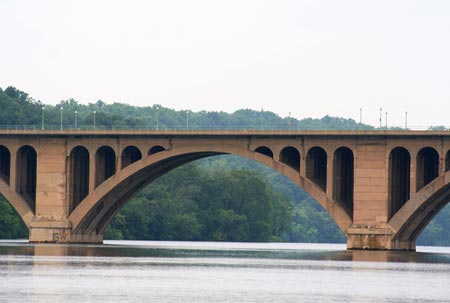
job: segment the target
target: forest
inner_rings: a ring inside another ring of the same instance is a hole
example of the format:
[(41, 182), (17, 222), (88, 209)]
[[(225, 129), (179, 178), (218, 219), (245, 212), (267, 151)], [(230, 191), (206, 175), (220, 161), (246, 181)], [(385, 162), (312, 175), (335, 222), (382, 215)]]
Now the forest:
[[(213, 157), (192, 162), (169, 172), (136, 194), (115, 217), (105, 232), (105, 239), (221, 241), (270, 242), (276, 241), (291, 242), (344, 243), (345, 236), (320, 205), (284, 176), (258, 163), (232, 155)], [(180, 110), (169, 109), (157, 104), (139, 107), (117, 102), (109, 104), (101, 100), (94, 103), (82, 104), (73, 99), (63, 100), (58, 105), (47, 105), (12, 86), (0, 91), (0, 128), (24, 127), (35, 128), (87, 128), (91, 127), (168, 130), (173, 129), (253, 129), (276, 130), (338, 130), (375, 129), (371, 126), (359, 123), (351, 119), (326, 116), (320, 119), (305, 118), (300, 120), (292, 117), (281, 117), (272, 112), (241, 109), (233, 113)], [(427, 227), (418, 240), (418, 245), (450, 245), (450, 207), (445, 207)], [(0, 195), (0, 239), (26, 238), (28, 231), (10, 204)]]

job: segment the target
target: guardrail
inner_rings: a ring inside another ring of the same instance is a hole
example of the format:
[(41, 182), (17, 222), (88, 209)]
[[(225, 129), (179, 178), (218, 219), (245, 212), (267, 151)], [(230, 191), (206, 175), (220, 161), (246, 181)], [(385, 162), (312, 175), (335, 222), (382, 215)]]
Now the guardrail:
[(108, 131), (116, 132), (117, 131), (150, 131), (154, 132), (189, 131), (240, 131), (271, 132), (275, 131), (280, 132), (317, 131), (352, 131), (375, 132), (392, 132), (427, 131), (433, 132), (438, 131), (450, 131), (450, 126), (413, 126), (406, 128), (397, 127), (365, 129), (356, 127), (356, 128), (335, 129), (298, 127), (294, 128), (282, 127), (276, 127), (261, 129), (256, 128), (234, 127), (220, 128), (222, 127), (198, 127), (198, 126), (190, 128), (182, 127), (163, 127), (158, 129), (147, 127), (132, 127), (121, 125), (61, 125), (46, 125), (43, 127), (40, 125), (0, 125), (0, 131), (34, 131), (36, 132), (43, 131)]

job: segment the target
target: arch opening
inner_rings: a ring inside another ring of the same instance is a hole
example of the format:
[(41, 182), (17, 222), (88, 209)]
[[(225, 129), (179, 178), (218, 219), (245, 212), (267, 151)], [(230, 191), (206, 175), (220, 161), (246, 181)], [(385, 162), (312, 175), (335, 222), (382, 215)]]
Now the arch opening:
[(445, 170), (446, 172), (450, 170), (450, 150), (449, 150), (446, 155), (445, 166)]
[(87, 149), (81, 146), (77, 146), (71, 151), (70, 158), (70, 212), (89, 194), (89, 180), (90, 160), (89, 153)]
[(409, 152), (405, 148), (397, 147), (392, 150), (390, 154), (389, 163), (389, 201), (390, 205), (389, 209), (390, 211), (389, 216), (390, 218), (409, 200), (410, 196), (410, 166), (411, 160)]
[(115, 153), (111, 147), (107, 146), (102, 146), (97, 150), (96, 157), (95, 173), (96, 179), (96, 186), (98, 186), (106, 180), (115, 174), (116, 168), (116, 157)]
[(142, 159), (142, 155), (140, 151), (137, 147), (133, 146), (128, 146), (123, 150), (122, 154), (121, 163), (122, 161), (121, 167), (122, 169), (133, 163)]
[(327, 156), (325, 150), (320, 147), (313, 147), (308, 151), (306, 161), (306, 177), (313, 182), (319, 186), (322, 190), (326, 191), (327, 183)]
[(256, 152), (264, 155), (268, 157), (273, 158), (273, 153), (271, 149), (265, 146), (261, 146), (257, 148), (256, 147), (255, 152)]
[(417, 166), (416, 180), (417, 184), (416, 189), (419, 190), (425, 186), (438, 177), (439, 173), (439, 156), (436, 150), (430, 147), (425, 147), (418, 152), (417, 159)]
[(280, 154), (280, 161), (285, 164), (289, 166), (297, 171), (300, 171), (300, 155), (299, 151), (295, 148), (291, 146), (288, 146), (283, 149)]
[(37, 155), (35, 150), (30, 146), (24, 146), (19, 149), (17, 156), (17, 192), (21, 195), (31, 208), (33, 212), (35, 212), (36, 200), (36, 188), (37, 166)]
[(10, 166), (11, 158), (9, 150), (4, 146), (0, 146), (0, 178), (4, 179), (9, 185), (10, 173)]
[[(211, 216), (211, 222), (217, 222), (213, 225), (221, 230), (216, 235), (215, 241), (232, 240), (227, 236), (221, 238), (222, 232), (228, 235), (221, 223), (230, 222), (229, 228), (236, 230), (244, 227), (241, 223), (247, 220), (238, 210), (233, 209), (233, 204), (244, 213), (245, 209), (251, 213), (252, 209), (247, 209), (249, 204), (243, 203), (240, 199), (248, 199), (247, 194), (258, 195), (258, 188), (246, 187), (245, 182), (239, 179), (235, 182), (227, 183), (226, 187), (220, 185), (219, 181), (224, 182), (229, 179), (228, 174), (221, 170), (223, 166), (216, 166), (211, 159), (202, 160), (206, 164), (200, 171), (207, 170), (201, 179), (190, 169), (185, 169), (192, 166), (179, 163), (176, 172), (181, 171), (176, 178), (171, 172), (165, 172), (158, 177), (153, 192), (151, 186), (138, 193), (138, 199), (124, 202), (122, 210), (117, 220), (112, 220), (111, 228), (107, 228), (106, 239), (112, 239), (111, 235), (117, 235), (117, 231), (124, 225), (129, 215), (136, 222), (144, 222), (136, 218), (134, 207), (138, 206), (149, 215), (145, 218), (153, 218), (154, 212), (159, 213), (161, 209), (166, 209), (164, 202), (171, 206), (159, 216), (163, 216), (175, 206), (172, 201), (179, 200), (180, 192), (188, 194), (182, 197), (191, 203), (197, 203), (192, 209), (200, 210), (199, 214), (212, 210), (207, 205), (210, 201), (212, 206), (224, 203), (225, 210), (221, 210), (219, 216)], [(267, 172), (272, 169), (257, 163), (261, 170), (262, 176), (271, 176), (271, 181), (283, 182), (280, 188), (284, 193), (287, 187), (290, 193), (295, 195), (295, 201), (302, 201), (292, 203), (292, 214), (295, 218), (295, 222), (290, 225), (293, 229), (284, 235), (283, 241), (330, 242), (344, 243), (345, 237), (333, 219), (316, 201), (312, 201), (309, 195), (301, 190), (295, 183), (280, 175)], [(174, 226), (178, 226), (177, 220), (172, 218), (163, 219), (157, 218), (146, 220), (145, 224), (152, 222), (156, 225), (147, 225), (125, 228), (122, 235), (128, 239), (181, 240), (177, 238), (172, 238), (177, 232), (168, 233), (167, 230), (173, 231)], [(255, 160), (250, 160), (236, 156), (227, 155), (217, 159), (219, 165), (229, 162), (224, 160), (225, 157), (236, 157), (236, 163), (231, 162), (225, 167), (235, 167), (235, 165), (251, 166), (250, 170), (255, 169), (255, 164), (247, 163)], [(106, 202), (93, 212), (98, 213), (105, 212), (105, 219), (118, 212), (118, 207), (111, 207), (107, 212), (108, 202)], [(192, 218), (192, 212), (183, 213), (183, 208), (176, 207), (179, 219)], [(97, 231), (100, 232), (109, 226), (110, 220), (103, 219), (99, 221)], [(155, 179), (149, 175), (156, 171), (162, 171), (154, 165), (147, 173), (147, 179)], [(259, 198), (254, 198), (256, 203), (252, 207), (264, 207), (264, 203), (260, 204), (263, 200)], [(166, 193), (162, 200), (158, 202), (158, 195), (164, 187)], [(149, 238), (133, 238), (130, 233), (142, 237), (147, 234), (154, 236)], [(229, 170), (237, 173), (233, 177), (244, 171), (236, 168)], [(208, 235), (204, 238), (193, 239), (205, 241), (211, 240)], [(223, 188), (228, 189), (231, 193), (220, 193)], [(206, 228), (205, 221), (200, 219), (200, 225)], [(234, 202), (232, 196), (236, 194), (239, 198)], [(231, 225), (231, 218), (244, 220), (234, 221)], [(158, 182), (164, 178), (168, 184)], [(194, 218), (194, 224), (189, 226), (199, 226)], [(325, 228), (317, 230), (318, 226), (328, 226)], [(221, 167), (217, 172), (209, 171)], [(94, 214), (90, 220), (96, 222)], [(192, 235), (187, 227), (186, 234)], [(311, 217), (305, 218), (305, 214), (311, 214)], [(169, 238), (164, 238), (160, 235), (169, 235)], [(169, 227), (164, 223), (173, 222)], [(235, 188), (236, 185), (244, 187), (240, 189)], [(171, 183), (177, 179), (176, 185)], [(186, 192), (183, 188), (191, 188)], [(193, 240), (191, 237), (183, 240)], [(279, 187), (273, 183), (274, 188)], [(195, 202), (196, 198), (202, 200)], [(130, 203), (134, 208), (129, 208)], [(183, 201), (180, 205), (186, 205)], [(291, 214), (286, 217), (291, 218)], [(187, 186), (182, 184), (186, 182)], [(143, 205), (145, 200), (147, 204)], [(249, 239), (258, 239), (253, 237)], [(254, 226), (249, 228), (257, 228)], [(176, 160), (181, 161), (181, 158)]]
[(165, 148), (159, 145), (158, 145), (151, 147), (148, 153), (148, 155), (152, 155), (163, 151), (165, 150)]
[(354, 156), (352, 150), (346, 147), (341, 147), (335, 151), (333, 163), (333, 198), (342, 205), (347, 212), (352, 219), (353, 217), (353, 208), (354, 200), (353, 202), (354, 188)]
[[(180, 154), (170, 150), (168, 155), (159, 157), (154, 160), (150, 157), (146, 159), (143, 167), (134, 167), (132, 171), (126, 170), (118, 171), (120, 183), (114, 183), (112, 179), (105, 183), (106, 187), (101, 190), (105, 193), (100, 197), (92, 195), (86, 198), (71, 214), (69, 219), (73, 222), (74, 232), (81, 235), (94, 233), (98, 235), (102, 234), (112, 219), (135, 194), (145, 186), (151, 183), (157, 178), (176, 168), (192, 161), (204, 158), (229, 153), (217, 151), (182, 153)], [(282, 167), (278, 165), (269, 165), (266, 163), (261, 163), (281, 173), (301, 188), (320, 204), (319, 208), (323, 208), (330, 216), (331, 221), (339, 227), (338, 231), (342, 232), (350, 224), (351, 219), (340, 204), (328, 200), (323, 192), (317, 190), (317, 185), (305, 181), (303, 177), (299, 178), (298, 173), (293, 169), (285, 170), (287, 169), (278, 170)], [(251, 153), (251, 154), (236, 155), (258, 162), (263, 162), (261, 158)], [(321, 218), (325, 218), (322, 213)]]

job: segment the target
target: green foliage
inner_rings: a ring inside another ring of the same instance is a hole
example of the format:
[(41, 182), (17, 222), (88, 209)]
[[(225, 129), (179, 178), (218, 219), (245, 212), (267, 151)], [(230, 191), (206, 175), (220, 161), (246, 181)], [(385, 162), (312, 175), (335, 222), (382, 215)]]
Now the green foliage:
[(446, 204), (448, 205), (442, 209), (424, 230), (417, 240), (418, 245), (444, 246), (450, 246), (450, 204)]
[(4, 197), (0, 194), (0, 239), (15, 239), (19, 238), (23, 239), (28, 237), (28, 231), (25, 225), (18, 215), (14, 209)]
[(97, 128), (130, 128), (167, 130), (172, 129), (186, 129), (197, 130), (201, 129), (212, 130), (221, 129), (254, 130), (314, 130), (321, 129), (325, 130), (374, 129), (371, 126), (357, 123), (352, 119), (348, 119), (326, 116), (320, 119), (313, 119), (309, 118), (301, 120), (287, 117), (281, 117), (274, 113), (265, 111), (257, 111), (249, 109), (238, 110), (230, 114), (223, 112), (209, 112), (205, 111), (195, 112), (183, 110), (176, 111), (157, 104), (150, 106), (140, 107), (119, 103), (108, 104), (101, 100), (86, 105), (78, 103), (75, 99), (62, 100), (56, 105), (44, 105), (44, 113), (42, 109), (44, 104), (31, 98), (26, 93), (9, 86), (4, 91), (0, 89), (0, 125), (26, 125), (41, 128), (42, 112), (44, 116), (44, 124), (46, 128), (54, 127), (59, 128), (62, 119), (64, 128), (73, 128), (77, 118), (77, 127), (93, 127), (95, 111), (95, 123)]
[[(264, 242), (284, 239), (289, 231), (292, 206), (286, 197), (274, 192), (265, 180), (254, 171), (244, 170), (219, 170), (214, 172), (207, 169), (202, 169), (200, 164), (192, 163), (176, 169), (162, 177), (139, 193), (133, 200), (129, 202), (108, 227), (105, 237), (114, 237), (121, 236), (126, 239), (179, 240), (238, 241), (253, 241)], [(118, 233), (119, 229), (123, 234)]]

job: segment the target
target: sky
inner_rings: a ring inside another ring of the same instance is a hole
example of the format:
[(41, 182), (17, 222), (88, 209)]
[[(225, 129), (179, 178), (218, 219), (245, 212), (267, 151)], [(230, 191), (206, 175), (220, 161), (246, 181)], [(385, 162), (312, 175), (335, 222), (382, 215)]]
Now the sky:
[(230, 113), (243, 108), (272, 111), (284, 117), (290, 115), (296, 118), (320, 118), (326, 115), (349, 118), (376, 126), (383, 125), (394, 126), (404, 126), (407, 118), (408, 126), (420, 128), (435, 125), (450, 125), (450, 1), (426, 0), (339, 0), (214, 1), (210, 0), (121, 1), (0, 0), (0, 87), (14, 86), (46, 104), (54, 104), (72, 98), (83, 104), (102, 100), (107, 103), (120, 102), (140, 106), (159, 104), (168, 108), (198, 111), (224, 111)]

